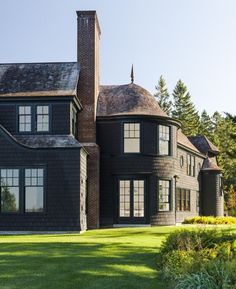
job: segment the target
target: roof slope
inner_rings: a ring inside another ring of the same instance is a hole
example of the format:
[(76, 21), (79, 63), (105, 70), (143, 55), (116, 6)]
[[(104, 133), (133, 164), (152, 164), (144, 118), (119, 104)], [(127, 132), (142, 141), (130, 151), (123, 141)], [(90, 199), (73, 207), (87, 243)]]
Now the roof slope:
[(179, 144), (184, 146), (185, 147), (186, 147), (198, 153), (200, 153), (200, 152), (190, 141), (186, 135), (185, 136), (181, 130), (180, 128), (178, 131), (177, 139)]
[(204, 171), (221, 171), (221, 167), (220, 169), (219, 166), (218, 166), (215, 158), (210, 158), (208, 157), (204, 160), (203, 165), (201, 170)]
[(100, 117), (108, 116), (131, 115), (141, 115), (158, 116), (165, 117), (169, 118), (167, 114), (163, 112), (155, 99), (156, 98), (143, 88), (137, 85), (132, 83), (133, 84), (122, 85), (100, 86), (100, 93), (98, 98), (97, 111), (97, 116)]
[(192, 145), (196, 146), (199, 151), (207, 155), (209, 151), (215, 155), (217, 155), (219, 152), (219, 150), (206, 136), (200, 135), (197, 136), (193, 136), (189, 137), (189, 140), (194, 144)]
[(80, 69), (78, 62), (64, 62), (62, 63), (47, 63), (5, 64), (0, 64), (0, 97), (7, 96), (55, 96), (76, 95), (76, 89), (78, 81)]

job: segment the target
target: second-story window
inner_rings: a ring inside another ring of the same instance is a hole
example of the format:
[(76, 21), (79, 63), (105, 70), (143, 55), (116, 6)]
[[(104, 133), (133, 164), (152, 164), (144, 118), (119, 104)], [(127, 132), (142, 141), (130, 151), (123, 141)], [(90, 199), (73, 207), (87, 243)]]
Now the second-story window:
[(32, 130), (32, 124), (31, 120), (32, 116), (31, 111), (31, 106), (19, 106), (19, 131), (22, 132), (31, 132)]
[(170, 128), (169, 126), (159, 125), (159, 155), (170, 155)]
[(78, 132), (77, 117), (77, 112), (75, 108), (74, 107), (72, 108), (71, 117), (72, 133), (76, 138), (78, 134), (77, 132)]
[(36, 114), (36, 120), (37, 132), (45, 132), (49, 131), (49, 109), (48, 105), (43, 105), (45, 106), (37, 106)]
[(195, 156), (188, 154), (187, 157), (187, 175), (192, 176), (194, 177), (195, 175)]
[(124, 153), (140, 153), (140, 124), (138, 123), (124, 123)]

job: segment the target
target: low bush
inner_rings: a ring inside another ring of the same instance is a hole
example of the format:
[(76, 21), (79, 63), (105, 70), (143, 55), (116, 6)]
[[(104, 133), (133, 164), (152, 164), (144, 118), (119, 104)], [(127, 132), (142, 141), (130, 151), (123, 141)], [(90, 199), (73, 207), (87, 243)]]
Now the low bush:
[(183, 223), (184, 224), (202, 224), (219, 225), (232, 225), (236, 224), (236, 217), (228, 216), (230, 217), (222, 217), (204, 216), (195, 216), (197, 217), (187, 218), (185, 219)]
[(227, 287), (229, 283), (232, 285), (234, 273), (227, 273), (235, 271), (236, 261), (233, 266), (231, 262), (236, 259), (236, 235), (226, 230), (207, 229), (199, 230), (184, 230), (176, 231), (169, 235), (161, 247), (158, 259), (158, 265), (164, 279), (171, 280), (178, 284), (176, 288), (226, 288), (234, 288), (232, 287)]

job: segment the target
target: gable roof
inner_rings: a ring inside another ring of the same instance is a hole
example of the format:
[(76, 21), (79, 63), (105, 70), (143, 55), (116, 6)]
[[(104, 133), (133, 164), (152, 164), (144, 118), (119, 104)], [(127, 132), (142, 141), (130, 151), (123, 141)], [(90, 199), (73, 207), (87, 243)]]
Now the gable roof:
[(80, 67), (77, 62), (64, 62), (60, 63), (32, 63), (0, 64), (0, 97), (13, 97), (20, 96), (24, 97), (31, 96), (59, 96), (76, 95), (76, 90), (79, 77)]
[(132, 84), (120, 85), (114, 85), (100, 86), (100, 93), (98, 98), (97, 111), (97, 116), (100, 117), (109, 116), (132, 115), (142, 115), (157, 116), (169, 118), (169, 117), (160, 107), (154, 96), (150, 94), (147, 90), (133, 83)]
[(200, 151), (192, 144), (188, 138), (181, 130), (182, 129), (179, 129), (177, 134), (177, 138), (178, 144), (179, 144), (197, 153), (200, 153)]
[(214, 155), (217, 155), (219, 152), (219, 150), (206, 136), (200, 135), (196, 136), (193, 136), (189, 137), (189, 140), (197, 147), (199, 151), (206, 155), (210, 152)]

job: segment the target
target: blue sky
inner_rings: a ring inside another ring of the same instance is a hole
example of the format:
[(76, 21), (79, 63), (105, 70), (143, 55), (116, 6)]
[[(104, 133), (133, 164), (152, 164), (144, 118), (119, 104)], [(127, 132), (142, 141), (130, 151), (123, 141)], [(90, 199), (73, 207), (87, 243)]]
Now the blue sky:
[(130, 71), (132, 63), (134, 64), (135, 82), (153, 93), (161, 73), (165, 78), (171, 93), (177, 81), (181, 78), (187, 86), (197, 109), (201, 111), (205, 108), (211, 115), (215, 110), (222, 112), (226, 111), (236, 115), (236, 94), (235, 90), (236, 68), (236, 0), (119, 0), (115, 1), (107, 0), (42, 0), (38, 1), (26, 0), (0, 0), (0, 63), (14, 62), (69, 61), (76, 61), (76, 10), (97, 10), (102, 31), (101, 40), (101, 84), (122, 84), (130, 82)]

